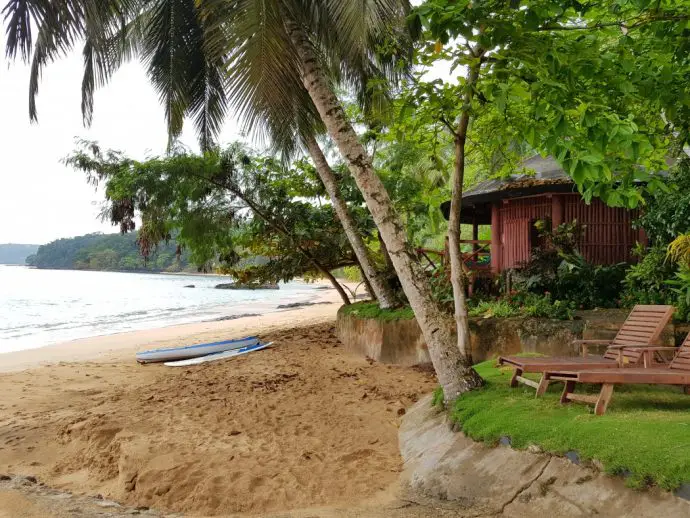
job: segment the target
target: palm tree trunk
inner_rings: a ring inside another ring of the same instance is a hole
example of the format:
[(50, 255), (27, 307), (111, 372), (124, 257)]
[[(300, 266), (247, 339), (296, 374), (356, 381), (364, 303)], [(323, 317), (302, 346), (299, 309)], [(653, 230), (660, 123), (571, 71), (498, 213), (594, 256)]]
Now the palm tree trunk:
[(465, 283), (460, 239), (461, 235), (461, 214), (463, 187), (465, 167), (465, 151), (467, 134), (470, 118), (469, 106), (473, 96), (474, 86), (478, 78), (481, 63), (479, 60), (469, 68), (466, 86), (467, 91), (463, 99), (464, 109), (460, 117), (455, 135), (455, 165), (452, 184), (451, 204), (449, 218), (448, 234), (449, 254), (451, 270), (451, 281), (454, 299), (454, 312), (457, 334), (457, 346), (467, 365), (472, 365), (469, 325), (465, 289)]
[(449, 323), (444, 317), (437, 303), (433, 300), (428, 280), (409, 243), (402, 224), (394, 208), (386, 189), (374, 170), (371, 160), (355, 132), (330, 84), (320, 66), (315, 52), (304, 31), (291, 18), (285, 17), (285, 26), (301, 62), (303, 83), (326, 126), (329, 133), (345, 159), (361, 192), (386, 245), (400, 280), (425, 339), (436, 372), (443, 389), (446, 400), (452, 400), (462, 393), (475, 387), (478, 382), (470, 366), (465, 364), (465, 359), (453, 342)]
[(342, 225), (359, 263), (365, 278), (373, 291), (372, 293), (379, 302), (380, 308), (387, 309), (395, 306), (395, 297), (383, 280), (381, 275), (376, 269), (369, 255), (367, 248), (337, 185), (337, 179), (315, 138), (311, 135), (305, 138), (305, 143), (315, 165), (320, 178), (323, 183), (330, 198), (335, 212)]

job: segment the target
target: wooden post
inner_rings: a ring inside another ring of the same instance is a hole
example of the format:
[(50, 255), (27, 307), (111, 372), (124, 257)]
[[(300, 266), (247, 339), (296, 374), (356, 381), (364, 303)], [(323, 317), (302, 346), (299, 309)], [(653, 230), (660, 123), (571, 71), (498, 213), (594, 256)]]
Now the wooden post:
[(472, 247), (472, 251), (475, 252), (478, 250), (478, 243), (475, 241), (478, 241), (478, 225), (476, 215), (476, 211), (474, 214), (473, 212), (472, 223), (472, 240), (476, 242), (474, 242)]
[(501, 226), (499, 205), (498, 202), (493, 202), (491, 209), (491, 243), (490, 247), (491, 257), (491, 269), (492, 273), (497, 274), (501, 271)]
[(543, 395), (546, 391), (547, 390), (550, 383), (550, 382), (549, 376), (547, 372), (543, 373), (536, 391), (535, 397), (539, 397)]
[(565, 385), (561, 396), (560, 401), (562, 404), (569, 403), (569, 400), (570, 401), (568, 396), (574, 391), (575, 385), (575, 381), (571, 380), (567, 380), (566, 382), (565, 380)]
[(518, 377), (521, 377), (523, 370), (518, 368), (515, 368), (512, 376), (510, 380), (509, 385), (510, 387), (514, 388), (518, 386)]
[(564, 222), (564, 201), (563, 196), (559, 195), (553, 195), (552, 198), (552, 213), (551, 217), (552, 221), (552, 228), (555, 229)]
[(595, 415), (603, 415), (606, 411), (609, 402), (612, 396), (615, 385), (604, 383), (601, 388), (600, 394), (595, 405)]

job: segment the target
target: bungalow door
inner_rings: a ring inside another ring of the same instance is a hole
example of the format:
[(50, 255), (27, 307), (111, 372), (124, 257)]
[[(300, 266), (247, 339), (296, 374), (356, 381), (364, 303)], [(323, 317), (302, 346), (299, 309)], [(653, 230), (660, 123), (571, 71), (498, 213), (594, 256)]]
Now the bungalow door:
[(530, 229), (531, 225), (529, 219), (509, 219), (503, 221), (501, 238), (502, 250), (502, 269), (516, 268), (521, 263), (528, 261), (530, 256)]

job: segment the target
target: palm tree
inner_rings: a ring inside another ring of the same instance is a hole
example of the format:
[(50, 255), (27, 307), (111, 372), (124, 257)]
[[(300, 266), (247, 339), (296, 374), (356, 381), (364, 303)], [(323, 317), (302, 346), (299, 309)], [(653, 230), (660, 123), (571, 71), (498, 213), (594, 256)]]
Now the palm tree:
[[(19, 49), (26, 59), (32, 47), (31, 20), (35, 20), (38, 28), (32, 71), (31, 100), (35, 96), (41, 67), (84, 39), (85, 77), (82, 90), (86, 115), (90, 114), (93, 87), (105, 82), (125, 59), (137, 55), (146, 62), (150, 78), (165, 106), (169, 132), (172, 138), (180, 133), (185, 116), (193, 116), (203, 147), (210, 145), (231, 103), (250, 127), (260, 128), (273, 138), (288, 134), (299, 135), (299, 129), (311, 127), (316, 119), (322, 121), (346, 162), (378, 228), (426, 340), (434, 366), (447, 400), (482, 383), (450, 336), (451, 326), (432, 297), (430, 286), (386, 190), (335, 94), (334, 84), (341, 83), (363, 94), (367, 89), (366, 80), (377, 57), (371, 50), (381, 40), (393, 45), (392, 59), (377, 63), (384, 68), (396, 66), (396, 34), (409, 7), (407, 0), (195, 0), (10, 0), (3, 11), (8, 24), (8, 56), (13, 57)], [(30, 106), (35, 117), (35, 103)]]

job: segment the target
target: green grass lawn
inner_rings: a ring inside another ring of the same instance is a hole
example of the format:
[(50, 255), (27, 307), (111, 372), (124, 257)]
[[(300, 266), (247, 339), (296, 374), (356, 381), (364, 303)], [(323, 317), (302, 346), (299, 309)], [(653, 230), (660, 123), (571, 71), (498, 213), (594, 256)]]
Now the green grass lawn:
[(408, 320), (414, 318), (414, 314), (412, 310), (408, 305), (401, 308), (391, 309), (381, 309), (377, 302), (358, 302), (350, 305), (342, 306), (339, 311), (345, 314), (351, 314), (363, 318), (387, 321), (404, 320)]
[[(534, 389), (522, 386), (512, 389), (508, 385), (511, 373), (510, 368), (497, 368), (494, 360), (476, 365), (477, 372), (486, 380), (486, 387), (461, 396), (451, 409), (451, 418), (460, 423), (465, 434), (476, 440), (497, 443), (502, 436), (510, 437), (513, 447), (523, 449), (533, 443), (552, 453), (563, 454), (572, 450), (577, 451), (583, 461), (596, 459), (602, 463), (607, 473), (625, 475), (628, 486), (639, 488), (652, 484), (671, 490), (690, 480), (690, 396), (684, 395), (678, 387), (640, 386), (617, 386), (605, 416), (594, 416), (591, 406), (577, 403), (561, 405), (559, 401), (562, 384), (554, 383), (542, 398), (536, 399)], [(599, 388), (578, 386), (578, 392), (597, 392)]]

